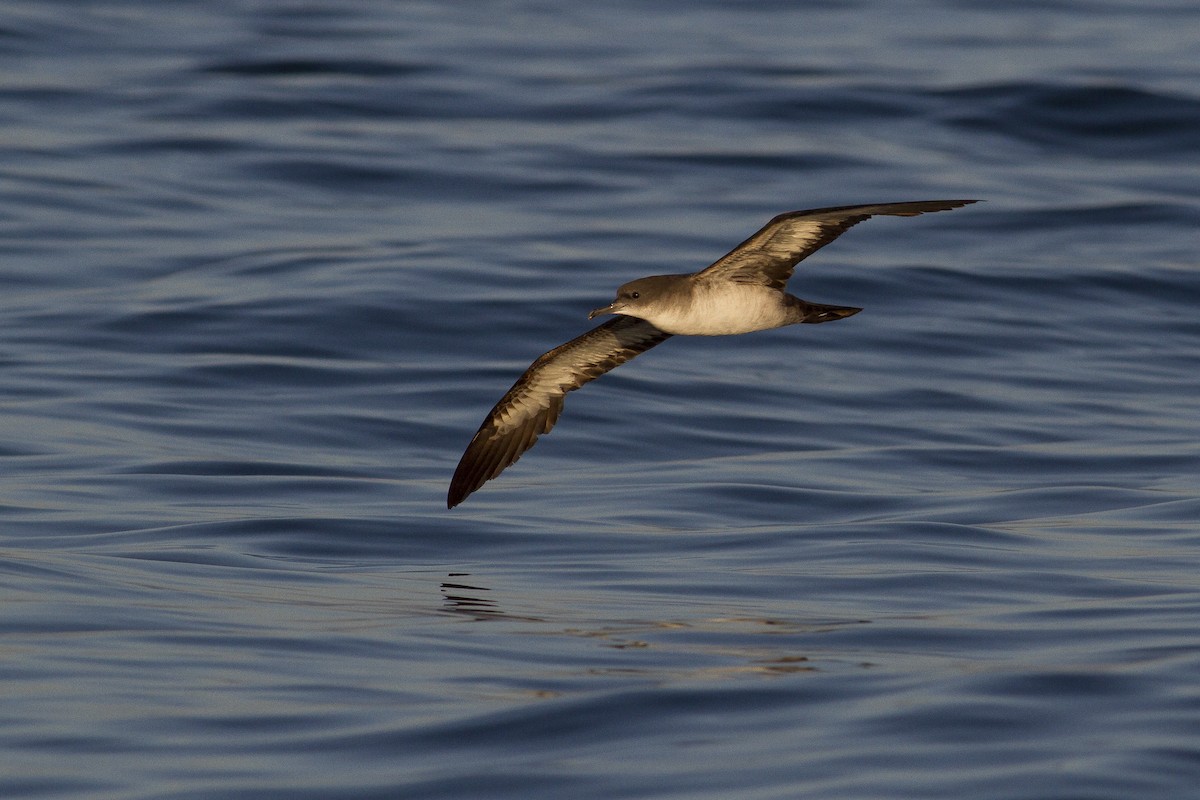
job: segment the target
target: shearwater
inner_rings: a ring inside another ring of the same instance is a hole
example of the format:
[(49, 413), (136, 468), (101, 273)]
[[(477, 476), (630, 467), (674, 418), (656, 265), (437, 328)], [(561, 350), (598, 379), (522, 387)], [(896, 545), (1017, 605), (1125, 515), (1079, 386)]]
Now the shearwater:
[(796, 264), (852, 227), (874, 215), (912, 216), (962, 207), (976, 200), (939, 200), (833, 207), (789, 212), (779, 215), (711, 266), (692, 274), (649, 276), (622, 285), (612, 303), (591, 312), (589, 318), (610, 314), (616, 317), (537, 358), (490, 412), (464, 451), (448, 489), (447, 508), (452, 508), (512, 464), (536, 442), (538, 435), (550, 432), (563, 409), (565, 395), (675, 335), (711, 336), (739, 334), (803, 323), (819, 323), (846, 318), (862, 309), (811, 303), (784, 292)]

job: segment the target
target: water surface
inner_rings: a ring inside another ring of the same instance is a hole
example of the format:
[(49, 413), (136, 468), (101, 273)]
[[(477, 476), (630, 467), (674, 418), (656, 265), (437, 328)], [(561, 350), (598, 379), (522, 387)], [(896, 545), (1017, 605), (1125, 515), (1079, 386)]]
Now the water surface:
[[(125, 3), (10, 2), (1, 14), (0, 469), (1, 795), (45, 798), (1131, 798), (1179, 800), (1200, 781), (1200, 476), (1200, 278), (1196, 257), (1199, 106), (1194, 3), (911, 4), (623, 3), (574, 8), (543, 4)], [(800, 267), (790, 288), (808, 300), (865, 307), (849, 320), (724, 339), (673, 339), (569, 398), (561, 425), (511, 469), (450, 513), (443, 508), (450, 473), (481, 417), (536, 355), (588, 329), (586, 314), (633, 277), (701, 269), (778, 212), (822, 205), (975, 196), (987, 202), (941, 215), (868, 221)]]

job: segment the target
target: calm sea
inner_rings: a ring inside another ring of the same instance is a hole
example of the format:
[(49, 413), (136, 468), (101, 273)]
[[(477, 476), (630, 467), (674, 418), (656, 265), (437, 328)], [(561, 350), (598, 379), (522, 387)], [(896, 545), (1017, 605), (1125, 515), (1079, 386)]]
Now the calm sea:
[[(105, 800), (484, 798), (1163, 800), (1200, 797), (1200, 7), (1192, 0), (741, 2), (6, 1), (0, 29), (0, 797)], [(674, 339), (570, 397), (560, 425), (509, 471), (450, 513), (443, 507), (451, 471), (484, 414), (536, 355), (588, 329), (586, 314), (632, 277), (699, 270), (781, 211), (828, 205), (963, 197), (987, 201), (943, 215), (867, 221), (802, 265), (790, 288), (809, 300), (866, 308), (849, 320), (722, 339)]]

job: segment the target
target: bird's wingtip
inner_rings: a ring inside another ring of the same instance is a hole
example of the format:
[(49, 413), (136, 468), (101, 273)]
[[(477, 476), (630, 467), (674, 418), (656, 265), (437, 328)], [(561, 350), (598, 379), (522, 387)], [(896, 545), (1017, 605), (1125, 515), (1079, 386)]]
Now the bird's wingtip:
[(472, 490), (464, 490), (464, 486), (460, 480), (459, 469), (453, 477), (447, 492), (446, 505), (447, 510), (452, 509), (464, 501), (470, 495)]
[(448, 510), (452, 509), (463, 502), (467, 498), (471, 492), (462, 490), (459, 486), (452, 484), (447, 495), (447, 502), (446, 506)]

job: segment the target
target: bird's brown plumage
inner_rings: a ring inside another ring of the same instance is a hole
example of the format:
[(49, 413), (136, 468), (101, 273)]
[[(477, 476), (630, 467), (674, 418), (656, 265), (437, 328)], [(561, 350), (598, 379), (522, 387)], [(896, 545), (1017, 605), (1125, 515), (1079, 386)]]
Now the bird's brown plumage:
[(497, 476), (533, 445), (540, 434), (548, 433), (554, 426), (563, 408), (565, 395), (671, 337), (643, 320), (627, 316), (617, 316), (576, 338), (540, 356), (492, 409), (466, 449), (453, 476), (447, 499), (447, 507), (452, 508), (487, 481)]
[(944, 200), (833, 207), (789, 212), (776, 216), (757, 232), (710, 266), (694, 275), (695, 281), (726, 281), (763, 284), (782, 292), (797, 263), (831, 242), (851, 227), (875, 215), (916, 216), (924, 213), (955, 209), (977, 201), (973, 200)]

